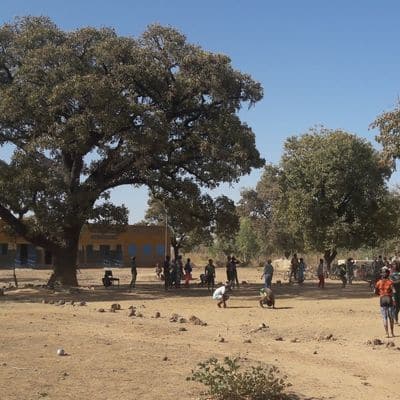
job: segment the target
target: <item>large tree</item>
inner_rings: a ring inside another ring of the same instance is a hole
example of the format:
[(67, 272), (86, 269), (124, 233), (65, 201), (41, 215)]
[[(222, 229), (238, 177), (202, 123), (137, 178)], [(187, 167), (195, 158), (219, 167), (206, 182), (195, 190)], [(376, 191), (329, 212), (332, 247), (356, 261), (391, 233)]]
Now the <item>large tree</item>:
[(374, 246), (379, 238), (390, 234), (390, 222), (385, 218), (387, 207), (388, 194), (386, 180), (391, 172), (381, 161), (380, 155), (366, 140), (343, 131), (322, 128), (298, 137), (290, 137), (285, 143), (283, 156), (279, 165), (281, 196), (278, 206), (282, 221), (286, 220), (285, 225), (287, 232), (295, 238), (300, 238), (303, 249), (321, 252), (329, 265), (335, 257), (339, 248), (356, 249), (363, 245)]
[(262, 87), (248, 75), (235, 70), (227, 56), (208, 52), (187, 42), (185, 36), (174, 29), (153, 25), (138, 38), (120, 37), (111, 29), (82, 28), (71, 32), (62, 31), (48, 18), (25, 17), (0, 27), (0, 146), (8, 145), (13, 152), (10, 160), (0, 160), (0, 217), (20, 235), (35, 245), (51, 250), (54, 254), (54, 279), (64, 284), (76, 284), (76, 261), (79, 236), (83, 225), (94, 216), (101, 220), (104, 211), (108, 221), (126, 219), (124, 209), (116, 209), (109, 203), (102, 206), (101, 199), (108, 191), (121, 185), (146, 185), (153, 190), (184, 191), (193, 186), (215, 187), (221, 182), (231, 182), (264, 164), (255, 146), (255, 138), (251, 129), (239, 119), (238, 112), (244, 103), (252, 105), (262, 98)]
[(157, 196), (151, 195), (148, 202), (148, 208), (145, 217), (145, 222), (152, 224), (163, 225), (167, 224), (171, 232), (171, 241), (170, 245), (173, 247), (175, 260), (179, 254), (180, 250), (190, 251), (194, 246), (202, 244), (209, 244), (211, 241), (212, 223), (214, 215), (214, 204), (212, 198), (208, 195), (202, 195), (198, 189), (193, 191), (187, 191), (183, 193), (164, 193)]
[(284, 253), (286, 257), (289, 257), (290, 253), (303, 248), (302, 238), (289, 232), (287, 228), (287, 222), (285, 210), (286, 204), (286, 200), (281, 182), (281, 171), (277, 166), (271, 165), (266, 165), (259, 181), (254, 189), (246, 189), (241, 192), (241, 197), (238, 207), (238, 212), (240, 216), (249, 220), (257, 237), (260, 248), (260, 252), (265, 256), (271, 256), (271, 254)]
[(377, 117), (371, 126), (379, 129), (379, 134), (376, 138), (378, 142), (382, 144), (383, 148), (383, 152), (386, 161), (393, 166), (396, 159), (400, 159), (400, 103), (398, 103), (396, 107), (391, 111), (386, 112)]

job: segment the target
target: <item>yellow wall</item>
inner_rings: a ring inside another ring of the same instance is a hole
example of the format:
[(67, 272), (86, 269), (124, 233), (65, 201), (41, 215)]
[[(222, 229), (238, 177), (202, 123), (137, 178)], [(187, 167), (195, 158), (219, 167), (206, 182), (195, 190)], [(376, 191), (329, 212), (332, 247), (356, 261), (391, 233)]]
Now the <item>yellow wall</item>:
[[(165, 256), (165, 226), (159, 226), (129, 225), (121, 232), (113, 232), (113, 229), (99, 231), (94, 225), (86, 225), (81, 232), (79, 248), (78, 263), (81, 268), (100, 266), (106, 266), (111, 262), (110, 266), (122, 266), (126, 267), (130, 266), (130, 258), (132, 254), (136, 255), (137, 266), (155, 266), (156, 263), (162, 263)], [(9, 264), (20, 257), (21, 250), (21, 244), (25, 245), (29, 243), (22, 238), (18, 237), (16, 239), (9, 236), (0, 230), (0, 244), (4, 243), (8, 243), (8, 255), (4, 256), (0, 255), (0, 266), (5, 266)], [(32, 266), (41, 266), (45, 264), (45, 253), (43, 249), (35, 248), (29, 244), (29, 251), (31, 262), (37, 264)], [(168, 231), (167, 244), (167, 254), (170, 254), (170, 236)], [(104, 257), (104, 251), (110, 254)], [(109, 246), (109, 252), (105, 247)]]

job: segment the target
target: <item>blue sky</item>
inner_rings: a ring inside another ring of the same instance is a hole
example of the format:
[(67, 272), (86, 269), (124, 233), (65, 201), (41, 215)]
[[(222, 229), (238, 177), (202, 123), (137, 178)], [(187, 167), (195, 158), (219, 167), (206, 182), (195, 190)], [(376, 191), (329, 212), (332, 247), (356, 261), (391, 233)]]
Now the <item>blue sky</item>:
[[(394, 107), (400, 95), (400, 22), (400, 1), (341, 0), (329, 1), (302, 0), (261, 1), (207, 0), (200, 1), (180, 0), (113, 1), (95, 0), (2, 0), (0, 6), (0, 23), (9, 22), (16, 16), (29, 15), (48, 15), (63, 29), (70, 30), (84, 26), (112, 26), (119, 34), (136, 36), (144, 31), (147, 25), (155, 22), (176, 27), (186, 35), (189, 41), (198, 44), (208, 50), (229, 55), (234, 66), (262, 83), (265, 93), (264, 99), (253, 108), (242, 112), (241, 116), (253, 129), (256, 135), (258, 149), (268, 162), (277, 162), (281, 155), (283, 143), (288, 136), (303, 133), (314, 125), (322, 124), (330, 128), (341, 128), (364, 137), (373, 142), (376, 132), (369, 130), (369, 126), (378, 114)], [(147, 190), (124, 187), (116, 190), (111, 197), (117, 203), (124, 203), (130, 208), (130, 222), (142, 220), (146, 206)], [(224, 185), (214, 193), (224, 193), (238, 201), (241, 188), (255, 185), (261, 172), (255, 171), (233, 186)], [(397, 174), (392, 179), (392, 184), (400, 181)]]

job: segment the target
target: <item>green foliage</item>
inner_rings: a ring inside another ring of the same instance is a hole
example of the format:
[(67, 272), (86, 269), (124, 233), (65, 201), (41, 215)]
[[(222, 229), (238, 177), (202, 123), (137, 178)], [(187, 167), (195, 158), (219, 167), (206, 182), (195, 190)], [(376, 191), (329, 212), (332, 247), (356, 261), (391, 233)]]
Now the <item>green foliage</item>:
[(278, 166), (267, 166), (255, 190), (249, 190), (242, 193), (242, 198), (238, 208), (241, 215), (249, 218), (258, 237), (262, 237), (263, 251), (285, 250), (289, 252), (302, 251), (314, 251), (323, 253), (328, 263), (335, 257), (338, 249), (356, 250), (362, 246), (375, 247), (395, 234), (398, 218), (398, 201), (388, 190), (386, 182), (391, 172), (386, 163), (382, 162), (381, 155), (365, 140), (344, 131), (321, 128), (311, 130), (304, 135), (288, 138), (285, 143), (283, 155)]
[(251, 261), (249, 260), (254, 259), (259, 255), (260, 249), (259, 240), (256, 233), (253, 228), (251, 221), (247, 218), (240, 218), (240, 228), (238, 233), (236, 237), (236, 247), (238, 255), (242, 258), (245, 263)]
[(164, 225), (166, 216), (168, 219), (168, 226), (172, 232), (171, 243), (176, 253), (181, 249), (188, 252), (198, 245), (203, 245), (208, 246), (212, 244), (214, 235), (220, 235), (227, 239), (230, 230), (234, 229), (235, 234), (238, 224), (238, 219), (233, 201), (225, 196), (221, 196), (213, 200), (210, 195), (202, 194), (197, 187), (191, 187), (190, 191), (175, 193), (164, 192), (151, 195), (149, 199), (147, 213), (146, 211), (145, 222), (152, 224)]
[(383, 148), (383, 159), (387, 164), (393, 168), (395, 165), (394, 160), (400, 158), (400, 104), (399, 102), (392, 111), (386, 112), (377, 117), (377, 118), (371, 126), (373, 128), (379, 128), (379, 134), (376, 138), (378, 142), (382, 144)]
[[(215, 188), (221, 182), (232, 182), (264, 164), (255, 146), (255, 136), (251, 129), (239, 119), (238, 112), (244, 104), (253, 105), (262, 98), (262, 87), (248, 75), (234, 69), (228, 56), (211, 53), (187, 42), (185, 36), (173, 28), (152, 25), (138, 38), (118, 36), (113, 29), (84, 27), (70, 32), (62, 31), (47, 17), (25, 17), (0, 27), (0, 146), (8, 145), (14, 150), (10, 163), (0, 159), (0, 217), (31, 243), (53, 250), (55, 261), (69, 259), (71, 271), (75, 268), (76, 246), (82, 226), (89, 220), (122, 224), (127, 220), (126, 208), (103, 204), (105, 192), (122, 185), (147, 186), (154, 192), (163, 191), (180, 194), (200, 187)], [(35, 215), (31, 220), (25, 219), (26, 215)]]
[(339, 248), (356, 249), (362, 245), (375, 243), (378, 237), (385, 234), (386, 229), (383, 222), (381, 210), (388, 192), (385, 180), (389, 175), (389, 170), (381, 165), (379, 155), (368, 142), (354, 135), (338, 130), (319, 129), (298, 137), (289, 138), (285, 144), (285, 149), (280, 165), (282, 174), (280, 184), (285, 194), (280, 206), (286, 216), (289, 232), (303, 238), (306, 249), (322, 252)]
[(288, 251), (291, 253), (299, 250), (303, 248), (303, 244), (301, 238), (297, 235), (293, 235), (288, 231), (285, 210), (285, 201), (284, 188), (280, 185), (282, 174), (278, 167), (271, 165), (266, 165), (260, 180), (255, 189), (249, 189), (242, 191), (238, 207), (238, 212), (241, 217), (248, 218), (257, 237), (260, 252), (266, 255), (276, 253)]
[(211, 358), (204, 362), (198, 364), (198, 369), (192, 372), (191, 376), (186, 379), (189, 380), (202, 383), (207, 387), (207, 391), (206, 395), (216, 400), (281, 400), (290, 399), (291, 397), (285, 393), (285, 389), (291, 385), (286, 382), (286, 376), (281, 377), (277, 368), (273, 366), (269, 367), (263, 366), (252, 366), (243, 370), (238, 358), (232, 359), (226, 356), (222, 362), (215, 358)]

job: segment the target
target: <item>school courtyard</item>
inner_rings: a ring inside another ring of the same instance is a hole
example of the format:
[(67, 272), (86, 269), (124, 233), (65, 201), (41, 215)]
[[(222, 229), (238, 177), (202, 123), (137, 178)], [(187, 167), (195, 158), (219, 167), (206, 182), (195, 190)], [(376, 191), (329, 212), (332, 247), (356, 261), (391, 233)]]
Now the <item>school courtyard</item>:
[[(198, 280), (192, 281), (190, 289), (165, 290), (152, 269), (139, 268), (137, 288), (129, 293), (130, 269), (114, 269), (114, 276), (120, 277), (120, 287), (105, 288), (100, 286), (103, 269), (82, 269), (78, 276), (81, 287), (78, 291), (53, 291), (35, 286), (47, 282), (50, 270), (16, 270), (20, 288), (7, 289), (0, 298), (0, 390), (2, 399), (10, 400), (63, 399), (129, 400), (136, 399), (198, 399), (203, 386), (186, 380), (197, 363), (210, 357), (241, 356), (246, 364), (260, 362), (276, 365), (293, 385), (290, 389), (301, 399), (318, 400), (392, 399), (399, 398), (395, 386), (398, 376), (400, 341), (398, 337), (386, 339), (380, 317), (378, 302), (365, 282), (357, 282), (343, 290), (338, 281), (328, 281), (325, 290), (317, 289), (315, 280), (307, 280), (304, 285), (273, 284), (277, 309), (262, 309), (258, 303), (258, 291), (262, 285), (260, 268), (239, 268), (239, 280), (248, 282), (232, 293), (227, 309), (218, 309), (208, 290), (197, 286)], [(12, 270), (0, 270), (0, 287), (12, 285)], [(217, 268), (217, 281), (224, 281), (226, 270)], [(208, 325), (195, 324), (189, 319), (193, 315)], [(194, 268), (194, 278), (198, 278), (203, 268)], [(121, 310), (110, 311), (111, 304), (120, 304)], [(63, 348), (66, 356), (57, 356), (57, 350)]]

